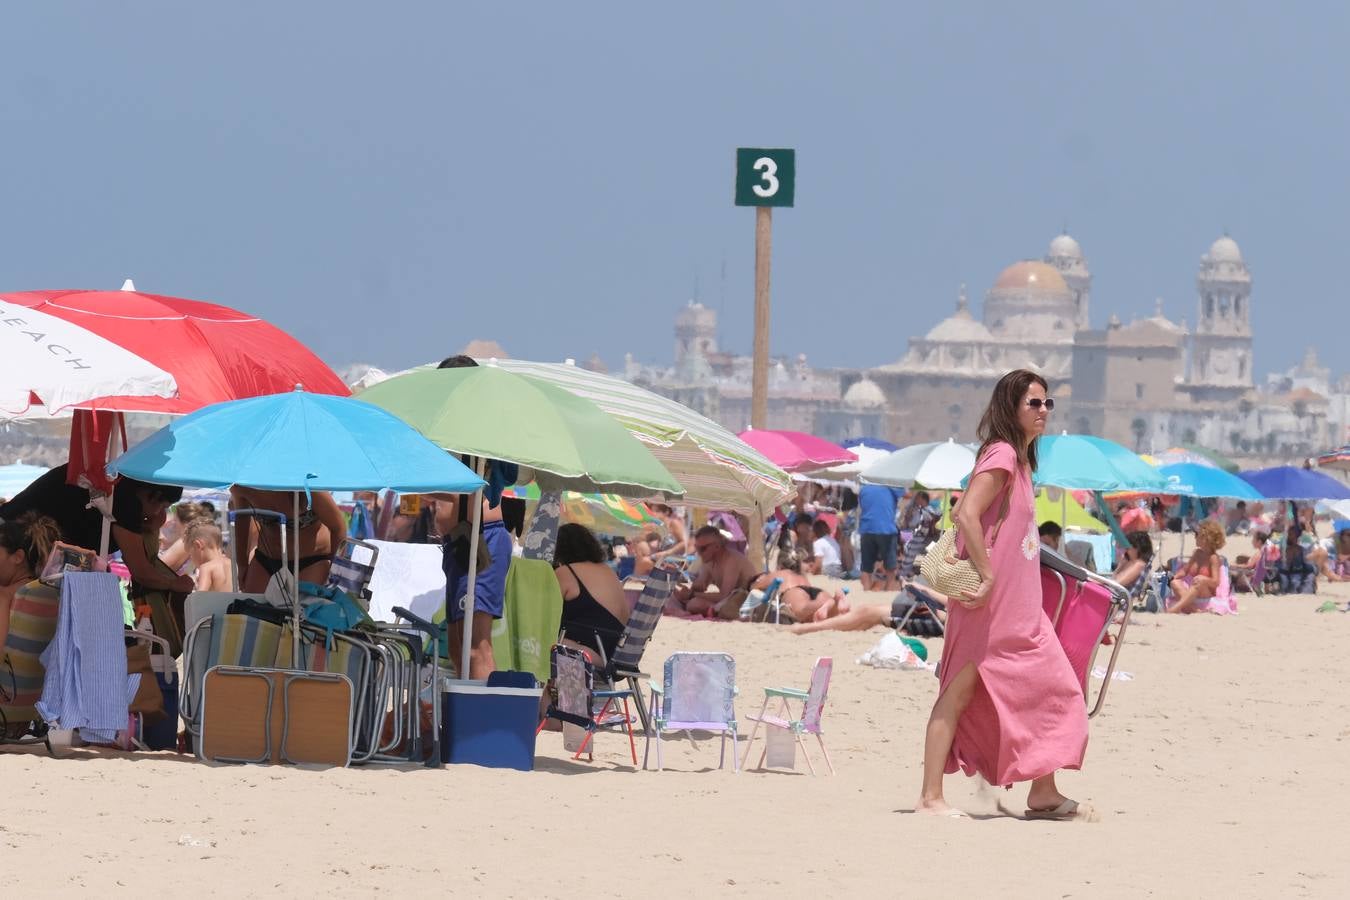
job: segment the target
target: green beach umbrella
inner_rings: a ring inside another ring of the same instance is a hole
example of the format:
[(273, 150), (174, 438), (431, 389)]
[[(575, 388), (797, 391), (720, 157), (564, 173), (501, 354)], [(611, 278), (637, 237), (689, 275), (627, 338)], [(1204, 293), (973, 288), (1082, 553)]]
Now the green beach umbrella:
[(678, 499), (685, 493), (681, 484), (625, 427), (593, 403), (548, 382), (490, 365), (467, 368), (415, 370), (389, 379), (362, 392), (360, 399), (391, 412), (439, 446), (451, 452), (521, 464), (533, 468), (543, 489)]
[(789, 475), (727, 429), (682, 404), (614, 376), (570, 365), (505, 359), (494, 363), (503, 369), (548, 382), (592, 402), (621, 423), (659, 459), (684, 487), (686, 504), (751, 513), (771, 509), (790, 500), (796, 491)]

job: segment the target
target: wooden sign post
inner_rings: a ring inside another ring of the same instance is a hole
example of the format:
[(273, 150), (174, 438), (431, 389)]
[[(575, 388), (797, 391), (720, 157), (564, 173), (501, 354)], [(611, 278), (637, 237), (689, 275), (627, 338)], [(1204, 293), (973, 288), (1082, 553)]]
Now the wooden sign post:
[(755, 290), (751, 428), (766, 428), (770, 321), (770, 265), (772, 238), (772, 207), (793, 207), (795, 194), (795, 149), (738, 148), (737, 153), (735, 192), (735, 205), (757, 207), (755, 234)]

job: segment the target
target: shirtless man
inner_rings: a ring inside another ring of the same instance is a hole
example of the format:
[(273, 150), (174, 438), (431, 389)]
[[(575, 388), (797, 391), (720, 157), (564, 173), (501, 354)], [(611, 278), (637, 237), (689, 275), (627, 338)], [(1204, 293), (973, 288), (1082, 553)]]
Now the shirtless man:
[[(683, 613), (693, 616), (703, 616), (715, 608), (719, 617), (731, 620), (738, 617), (740, 600), (731, 598), (738, 591), (748, 590), (751, 583), (760, 573), (744, 555), (728, 547), (725, 536), (716, 527), (709, 525), (701, 528), (694, 534), (694, 548), (701, 561), (701, 568), (693, 583), (676, 588), (670, 600)], [(718, 590), (710, 590), (714, 585)]]

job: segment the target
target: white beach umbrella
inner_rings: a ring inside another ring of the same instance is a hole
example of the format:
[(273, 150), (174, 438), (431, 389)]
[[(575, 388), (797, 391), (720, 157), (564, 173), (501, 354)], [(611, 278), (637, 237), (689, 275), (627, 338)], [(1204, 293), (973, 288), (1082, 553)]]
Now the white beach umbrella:
[(815, 481), (819, 483), (853, 481), (857, 481), (862, 472), (891, 455), (892, 451), (861, 444), (848, 448), (858, 457), (856, 461), (805, 473), (801, 476), (802, 480)]
[(0, 379), (0, 418), (41, 418), (67, 413), (72, 407), (105, 397), (122, 396), (173, 397), (178, 388), (172, 375), (115, 343), (73, 323), (43, 312), (0, 299), (0, 355), (6, 361)]
[(929, 489), (944, 490), (960, 490), (963, 481), (973, 469), (976, 461), (975, 448), (971, 445), (956, 443), (953, 438), (945, 442), (917, 444), (897, 450), (862, 471), (860, 477), (863, 482), (898, 487), (911, 487), (917, 484)]

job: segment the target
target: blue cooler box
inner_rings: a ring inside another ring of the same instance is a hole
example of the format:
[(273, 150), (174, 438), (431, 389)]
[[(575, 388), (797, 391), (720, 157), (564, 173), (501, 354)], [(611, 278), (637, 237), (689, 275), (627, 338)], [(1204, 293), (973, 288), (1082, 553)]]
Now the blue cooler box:
[(444, 684), (442, 731), (442, 760), (451, 763), (469, 763), (483, 766), (531, 771), (534, 765), (535, 741), (542, 690), (532, 674), (519, 672), (497, 672), (487, 681), (449, 681)]

